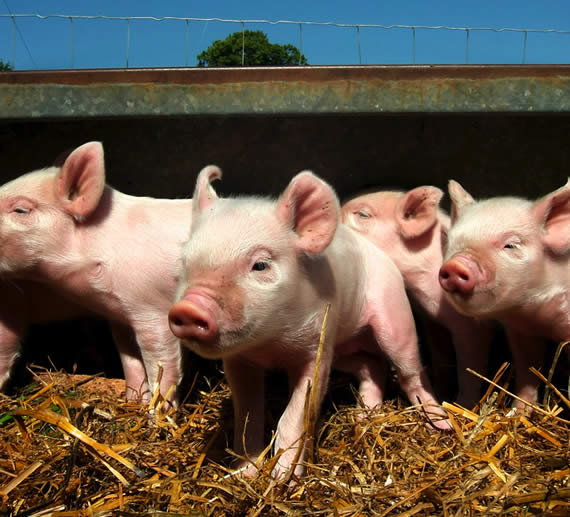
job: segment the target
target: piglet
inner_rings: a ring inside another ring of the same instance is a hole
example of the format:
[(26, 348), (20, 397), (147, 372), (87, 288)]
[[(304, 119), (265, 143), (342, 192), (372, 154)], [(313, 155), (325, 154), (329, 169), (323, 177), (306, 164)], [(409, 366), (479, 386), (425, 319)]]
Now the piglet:
[(28, 173), (0, 187), (0, 275), (4, 288), (1, 296), (12, 303), (3, 303), (0, 309), (0, 388), (4, 385), (19, 348), (20, 339), (30, 323), (69, 319), (88, 312), (108, 319), (121, 356), (129, 398), (141, 394), (147, 397), (157, 381), (159, 360), (164, 368), (160, 390), (164, 396), (171, 385), (178, 386), (181, 376), (181, 355), (179, 341), (169, 330), (167, 314), (175, 294), (180, 266), (180, 249), (190, 230), (191, 200), (171, 200), (129, 196), (105, 185), (104, 153), (101, 142), (89, 142), (75, 149), (61, 166)]
[[(449, 330), (455, 349), (458, 372), (458, 402), (465, 407), (472, 407), (479, 401), (481, 382), (478, 378), (465, 372), (465, 368), (469, 367), (482, 373), (486, 370), (491, 331), (489, 327), (459, 313), (448, 302), (438, 280), (439, 269), (442, 264), (447, 232), (449, 228), (449, 216), (438, 207), (444, 192), (433, 186), (421, 186), (407, 192), (383, 191), (358, 196), (345, 203), (342, 208), (343, 222), (366, 237), (377, 246), (388, 254), (402, 273), (408, 293), (428, 318)], [(439, 338), (431, 344), (434, 357), (441, 345)], [(433, 328), (430, 322), (425, 328)]]
[[(536, 402), (539, 379), (528, 370), (530, 366), (539, 367), (542, 362), (544, 338), (560, 341), (570, 340), (570, 180), (566, 185), (534, 202), (515, 197), (498, 197), (476, 202), (456, 181), (449, 181), (449, 191), (452, 201), (452, 223), (445, 261), (439, 272), (439, 281), (451, 303), (464, 314), (481, 319), (497, 319), (504, 325), (510, 345), (516, 372), (516, 394), (525, 401)], [(525, 404), (515, 400), (515, 408)]]
[(276, 476), (289, 470), (298, 451), (301, 462), (295, 466), (295, 474), (301, 474), (304, 451), (302, 440), (306, 391), (313, 378), (323, 315), (328, 303), (330, 307), (316, 391), (319, 408), (327, 387), (330, 369), (333, 364), (356, 375), (360, 382), (360, 397), (365, 406), (373, 408), (382, 402), (384, 365), (381, 357), (384, 353), (395, 366), (402, 388), (413, 403), (422, 402), (436, 418), (435, 426), (448, 428), (420, 362), (414, 323), (401, 276), (388, 257), (366, 240), (340, 223), (340, 207), (335, 193), (329, 185), (308, 171), (294, 177), (278, 200), (249, 197), (219, 199), (210, 183), (222, 174), (218, 168), (210, 165), (201, 171), (195, 187), (191, 236), (183, 251), (184, 268), (176, 302), (169, 311), (171, 331), (189, 348), (203, 357), (223, 359), (224, 371), (232, 391), (235, 417), (234, 449), (254, 461), (263, 450), (263, 370), (271, 368), (286, 369), (290, 381), (291, 397), (278, 423), (274, 448), (284, 450), (274, 470)]

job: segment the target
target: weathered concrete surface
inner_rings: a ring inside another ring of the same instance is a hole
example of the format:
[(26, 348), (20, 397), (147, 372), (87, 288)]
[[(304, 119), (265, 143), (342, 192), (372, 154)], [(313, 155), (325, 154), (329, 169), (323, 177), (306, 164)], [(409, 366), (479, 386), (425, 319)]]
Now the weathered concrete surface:
[(15, 72), (0, 74), (0, 117), (6, 119), (211, 115), (294, 114), (322, 114), (427, 113), (570, 112), (570, 65), (512, 66), (419, 66), (319, 67), (211, 69), (117, 70), (46, 72)]

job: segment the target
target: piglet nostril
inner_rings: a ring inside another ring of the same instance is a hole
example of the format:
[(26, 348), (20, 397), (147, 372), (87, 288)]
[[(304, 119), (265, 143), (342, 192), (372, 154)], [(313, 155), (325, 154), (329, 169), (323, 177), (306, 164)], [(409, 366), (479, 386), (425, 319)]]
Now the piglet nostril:
[(194, 322), (194, 324), (198, 327), (207, 331), (209, 327), (208, 323), (206, 321), (198, 319), (197, 318)]
[(171, 317), (170, 322), (171, 320), (171, 324), (177, 327), (181, 326), (183, 325), (183, 321), (180, 318), (176, 317)]

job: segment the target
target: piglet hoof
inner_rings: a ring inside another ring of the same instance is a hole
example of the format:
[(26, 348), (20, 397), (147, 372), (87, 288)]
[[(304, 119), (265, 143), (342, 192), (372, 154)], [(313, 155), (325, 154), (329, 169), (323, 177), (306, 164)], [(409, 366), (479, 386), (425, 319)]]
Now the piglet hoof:
[(381, 414), (380, 410), (383, 402), (381, 402), (373, 406), (363, 405), (359, 405), (355, 410), (355, 419), (357, 423), (363, 423), (372, 419), (379, 414)]
[(277, 463), (271, 472), (271, 477), (276, 480), (281, 484), (286, 486), (291, 489), (297, 487), (299, 484), (299, 480), (302, 476), (304, 472), (304, 466), (300, 465), (296, 466), (293, 472), (291, 472), (291, 465), (288, 468)]
[(512, 409), (508, 416), (531, 416), (534, 411), (533, 405), (536, 406), (538, 398), (537, 388), (534, 386), (524, 386), (516, 391), (518, 398), (513, 399), (512, 405)]
[(141, 389), (135, 389), (127, 385), (125, 392), (121, 393), (121, 396), (125, 398), (129, 402), (140, 404), (141, 406), (148, 405), (151, 400), (151, 394), (149, 390), (145, 388)]
[[(287, 450), (279, 450), (273, 460), (274, 464), (271, 473), (271, 477), (283, 483), (287, 483), (288, 487), (295, 487), (298, 483), (298, 479), (304, 474), (305, 470), (304, 464), (300, 462), (297, 456), (298, 451), (294, 448), (291, 448)], [(299, 463), (294, 463), (296, 459)]]
[(433, 425), (436, 429), (441, 431), (448, 432), (452, 430), (452, 426), (449, 420), (450, 419), (437, 419), (440, 417), (436, 417), (436, 418), (431, 420), (431, 425)]
[(444, 409), (439, 406), (422, 406), (421, 409), (424, 415), (427, 419), (429, 423), (429, 427), (436, 430), (443, 431), (447, 432), (452, 430), (452, 426), (450, 422)]
[(232, 471), (224, 477), (227, 478), (234, 477), (236, 476), (249, 479), (257, 477), (260, 471), (258, 466), (251, 460), (244, 459), (240, 459), (232, 463)]
[(518, 417), (523, 416), (528, 417), (532, 416), (533, 412), (532, 406), (523, 403), (519, 401), (515, 401), (515, 402), (511, 408), (506, 414), (507, 417)]

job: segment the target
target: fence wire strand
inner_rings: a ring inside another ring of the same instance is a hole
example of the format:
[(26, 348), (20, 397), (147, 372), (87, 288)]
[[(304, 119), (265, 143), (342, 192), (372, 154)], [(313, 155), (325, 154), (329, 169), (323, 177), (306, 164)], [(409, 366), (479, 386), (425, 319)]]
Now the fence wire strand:
[[(285, 24), (321, 26), (348, 27), (354, 28), (356, 24), (349, 24), (333, 22), (299, 21), (285, 20), (247, 19), (206, 18), (188, 17), (179, 17), (167, 16), (163, 17), (141, 16), (122, 16), (88, 15), (50, 14), (45, 15), (34, 13), (18, 14), (14, 13), (12, 14), (0, 14), (0, 18), (8, 18), (12, 17), (17, 18), (37, 18), (41, 19), (56, 18), (92, 19), (112, 20), (151, 21), (170, 21), (218, 22), (242, 24), (263, 24), (274, 25)], [(362, 28), (395, 29), (415, 29), (462, 31), (468, 30), (473, 31), (509, 32), (530, 33), (547, 33), (570, 34), (570, 30), (554, 29), (522, 28), (516, 28), (506, 27), (502, 28), (484, 27), (461, 27), (442, 25), (433, 26), (423, 25), (412, 25), (394, 24), (390, 25), (376, 24), (357, 24)]]

